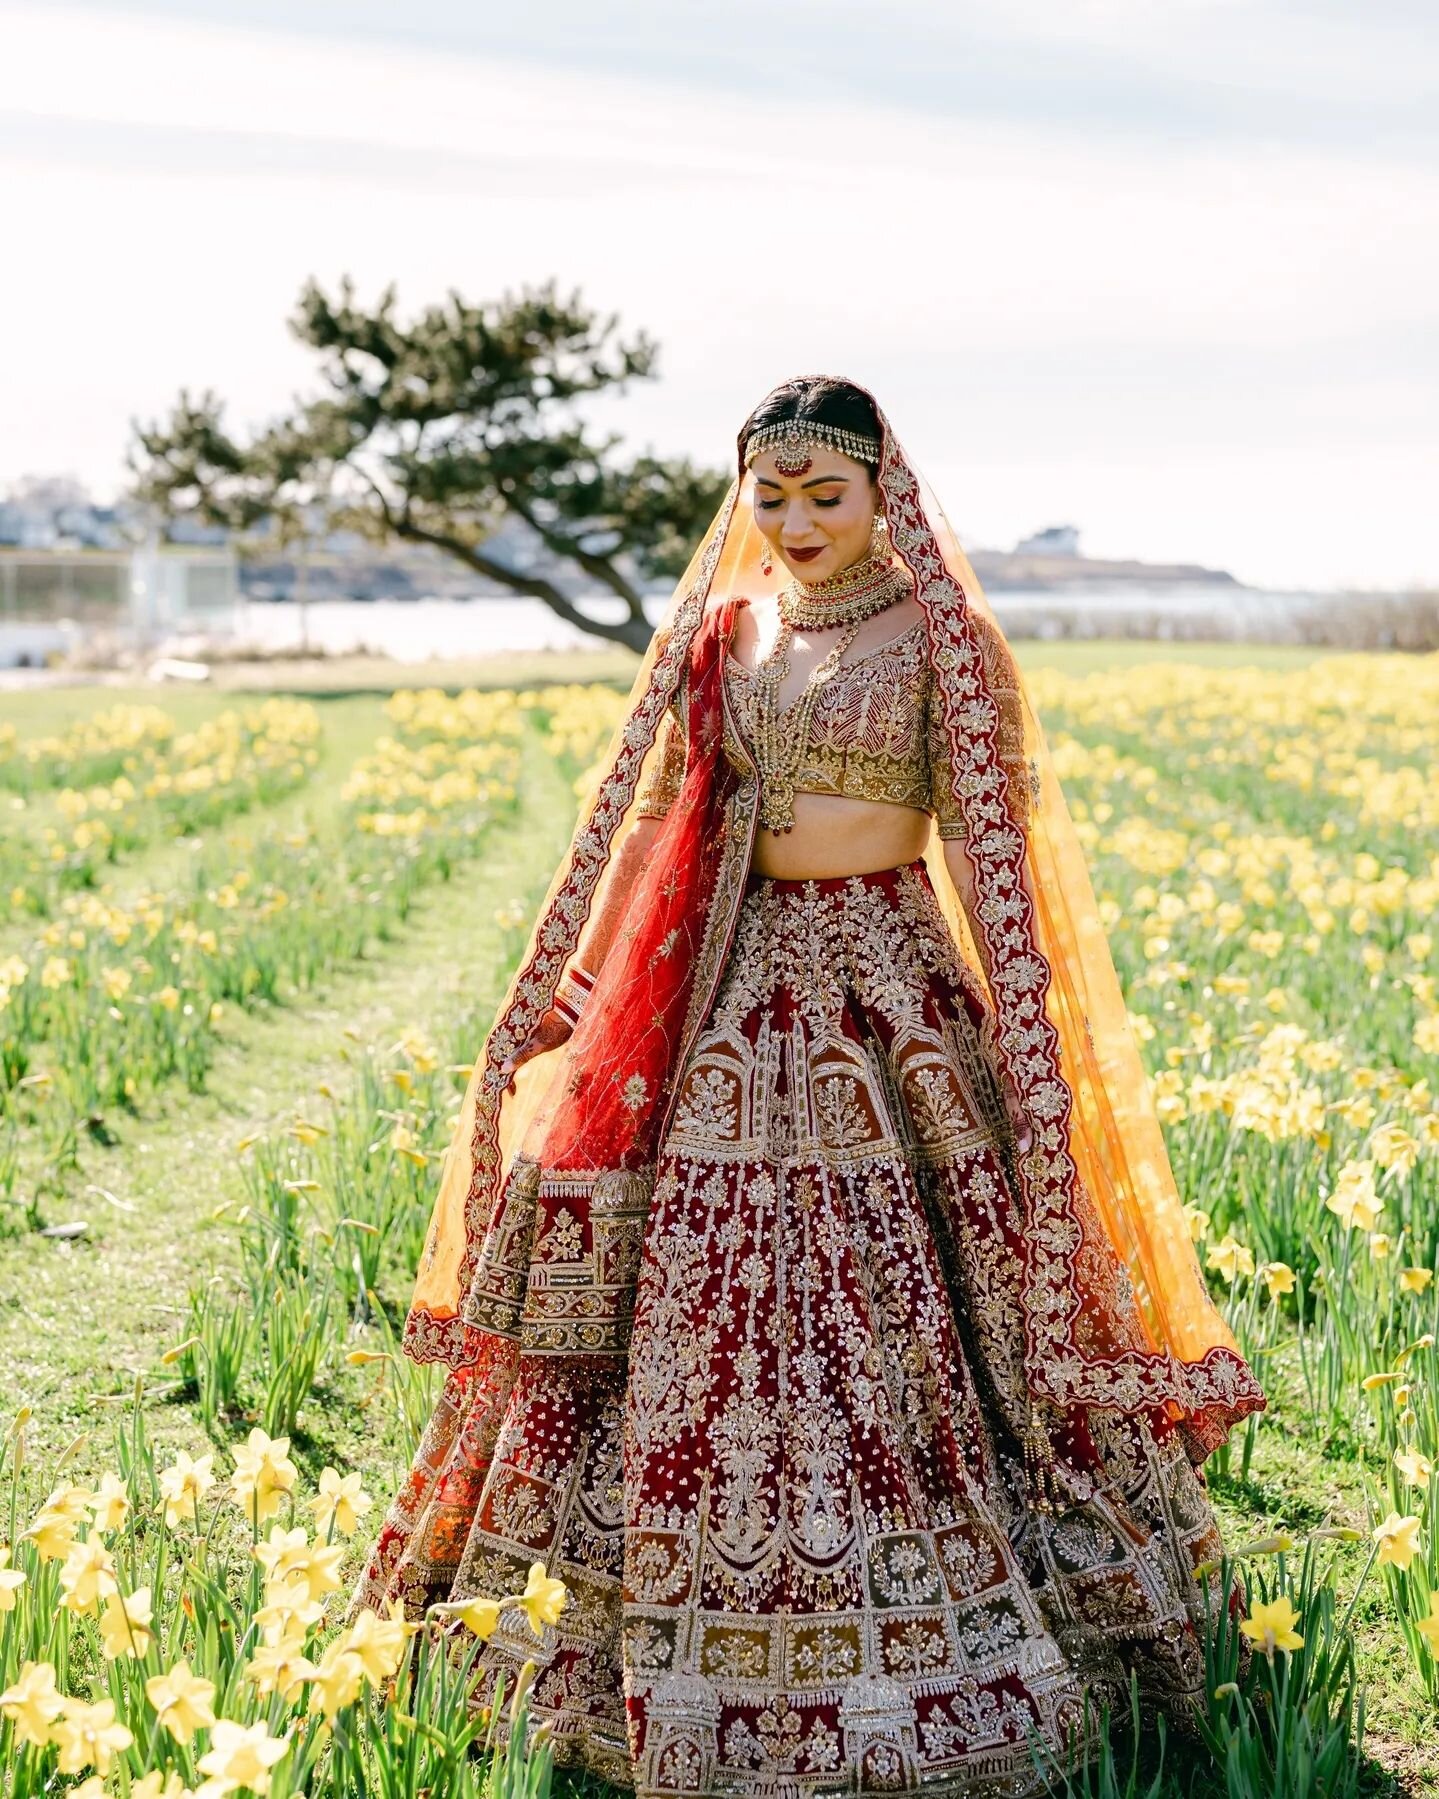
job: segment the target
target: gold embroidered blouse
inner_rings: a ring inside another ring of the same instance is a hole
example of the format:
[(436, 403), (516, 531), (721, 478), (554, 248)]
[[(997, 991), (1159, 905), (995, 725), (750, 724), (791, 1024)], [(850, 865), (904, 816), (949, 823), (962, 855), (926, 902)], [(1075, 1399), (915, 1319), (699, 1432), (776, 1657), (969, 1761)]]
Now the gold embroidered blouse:
[[(927, 656), (922, 618), (895, 637), (845, 661), (821, 690), (813, 710), (805, 754), (796, 779), (796, 790), (903, 805), (932, 812), (943, 840), (965, 836), (963, 817), (948, 780), (950, 761), (937, 690)], [(1031, 772), (1024, 758), (1022, 710), (1014, 668), (1002, 640), (985, 618), (973, 615), (1000, 712), (999, 753), (1007, 774), (1010, 805), (1021, 827), (1028, 820)], [(657, 756), (637, 802), (639, 816), (660, 817), (667, 812), (682, 784), (685, 759), (684, 728), (673, 707), (664, 720)], [(726, 754), (736, 767), (749, 767), (733, 731), (753, 743), (753, 673), (731, 655), (726, 660)]]

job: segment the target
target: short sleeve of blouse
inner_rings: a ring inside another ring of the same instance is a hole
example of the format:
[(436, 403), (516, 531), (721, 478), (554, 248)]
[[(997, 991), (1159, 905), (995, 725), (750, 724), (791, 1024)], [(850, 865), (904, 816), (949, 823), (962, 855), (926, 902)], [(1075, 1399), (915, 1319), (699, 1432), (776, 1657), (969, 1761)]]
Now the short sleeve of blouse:
[(926, 699), (926, 729), (930, 774), (931, 808), (941, 840), (962, 840), (967, 833), (960, 804), (953, 792), (949, 743), (942, 716), (942, 701), (937, 685), (931, 676)]
[[(998, 709), (997, 750), (1007, 778), (1008, 805), (1012, 816), (1021, 829), (1027, 828), (1031, 805), (1030, 766), (1025, 754), (1023, 704), (1016, 664), (995, 625), (976, 611), (969, 616), (979, 638), (985, 673)], [(932, 677), (928, 701), (928, 741), (931, 771), (932, 808), (942, 839), (963, 839), (966, 830), (960, 808), (952, 793), (950, 749), (942, 715), (942, 698)]]

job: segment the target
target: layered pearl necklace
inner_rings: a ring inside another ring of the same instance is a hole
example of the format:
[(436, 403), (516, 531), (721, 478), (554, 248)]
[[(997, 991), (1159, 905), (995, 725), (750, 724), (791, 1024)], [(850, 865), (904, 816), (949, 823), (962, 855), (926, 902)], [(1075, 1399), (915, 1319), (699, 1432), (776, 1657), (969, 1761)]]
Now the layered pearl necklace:
[[(894, 566), (887, 552), (866, 557), (823, 581), (808, 585), (795, 580), (777, 595), (781, 625), (773, 647), (751, 672), (753, 683), (752, 725), (755, 763), (760, 777), (759, 824), (777, 834), (794, 830), (794, 801), (814, 710), (824, 685), (839, 667), (864, 621), (912, 593), (912, 580), (906, 568)], [(781, 711), (778, 700), (779, 691), (791, 672), (790, 651), (795, 630), (814, 631), (843, 627), (842, 635), (825, 658), (812, 670), (797, 699)]]

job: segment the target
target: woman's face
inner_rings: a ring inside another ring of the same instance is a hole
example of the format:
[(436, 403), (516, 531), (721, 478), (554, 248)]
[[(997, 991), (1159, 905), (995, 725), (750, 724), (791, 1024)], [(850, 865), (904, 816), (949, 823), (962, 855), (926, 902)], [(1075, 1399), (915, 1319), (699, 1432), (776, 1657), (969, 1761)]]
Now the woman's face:
[(755, 519), (762, 534), (791, 573), (804, 583), (815, 583), (841, 571), (867, 554), (875, 511), (875, 490), (868, 466), (837, 451), (814, 446), (806, 449), (811, 465), (799, 474), (781, 474), (776, 466), (776, 455), (792, 461), (793, 450), (764, 451), (753, 462)]

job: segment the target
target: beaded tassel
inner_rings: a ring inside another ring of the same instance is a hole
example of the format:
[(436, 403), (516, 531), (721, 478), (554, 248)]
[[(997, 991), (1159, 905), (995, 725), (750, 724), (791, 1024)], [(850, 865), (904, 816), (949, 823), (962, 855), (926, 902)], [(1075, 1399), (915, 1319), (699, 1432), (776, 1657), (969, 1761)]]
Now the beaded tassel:
[(1025, 1475), (1031, 1508), (1037, 1513), (1051, 1515), (1065, 1508), (1065, 1497), (1059, 1478), (1052, 1445), (1045, 1427), (1041, 1410), (1037, 1403), (1032, 1403), (1023, 1443)]

